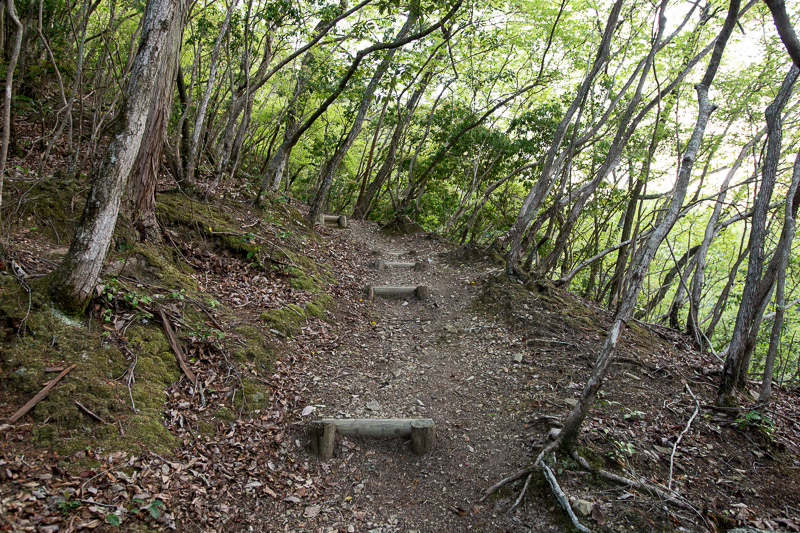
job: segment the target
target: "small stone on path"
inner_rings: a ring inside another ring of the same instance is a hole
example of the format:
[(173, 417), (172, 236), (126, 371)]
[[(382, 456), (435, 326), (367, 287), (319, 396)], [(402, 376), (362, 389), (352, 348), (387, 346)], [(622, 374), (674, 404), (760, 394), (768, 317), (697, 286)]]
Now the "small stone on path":
[(380, 404), (376, 401), (371, 401), (366, 403), (366, 408), (372, 411), (376, 411), (380, 410)]
[(578, 499), (571, 503), (572, 507), (575, 512), (584, 516), (590, 516), (592, 511), (593, 503), (589, 501), (581, 499)]

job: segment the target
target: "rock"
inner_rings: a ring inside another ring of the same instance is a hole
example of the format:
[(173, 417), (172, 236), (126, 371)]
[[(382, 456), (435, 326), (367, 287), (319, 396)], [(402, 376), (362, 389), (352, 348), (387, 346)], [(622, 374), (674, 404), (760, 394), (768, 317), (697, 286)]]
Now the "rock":
[(380, 410), (380, 404), (376, 401), (371, 401), (366, 403), (366, 408), (372, 411), (376, 411)]
[(589, 501), (581, 499), (576, 499), (571, 505), (574, 511), (579, 514), (583, 516), (590, 516), (592, 511), (593, 503)]
[(448, 324), (444, 326), (444, 330), (449, 333), (453, 333), (457, 332), (457, 328), (454, 326), (450, 324)]
[(560, 428), (551, 428), (548, 433), (548, 437), (552, 440), (556, 440), (561, 431)]
[(521, 363), (523, 360), (523, 354), (521, 353), (515, 353), (513, 357), (513, 361), (517, 363)]
[(570, 408), (574, 408), (578, 403), (578, 400), (571, 398), (570, 399), (566, 399), (565, 402)]

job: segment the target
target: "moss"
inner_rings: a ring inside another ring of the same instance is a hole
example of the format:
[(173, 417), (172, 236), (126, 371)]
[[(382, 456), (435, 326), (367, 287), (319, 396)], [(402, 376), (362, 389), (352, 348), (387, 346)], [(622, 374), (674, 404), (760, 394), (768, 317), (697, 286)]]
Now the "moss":
[(142, 258), (144, 265), (144, 272), (140, 271), (136, 272), (136, 276), (145, 280), (149, 278), (156, 280), (159, 285), (176, 292), (183, 290), (188, 294), (197, 294), (197, 286), (190, 274), (193, 270), (189, 266), (184, 264), (180, 265), (170, 257), (162, 255), (164, 251), (152, 245), (138, 244), (132, 249), (136, 255)]
[(16, 223), (17, 228), (29, 230), (43, 236), (52, 242), (59, 242), (73, 235), (86, 197), (85, 184), (78, 180), (65, 177), (63, 179), (43, 180), (36, 183), (21, 201), (20, 210), (17, 216), (11, 217)]
[(273, 329), (287, 336), (292, 336), (298, 334), (306, 322), (306, 316), (304, 310), (295, 304), (291, 304), (281, 309), (274, 309), (268, 310), (261, 314), (261, 318), (267, 325), (271, 329)]
[(213, 416), (214, 419), (226, 422), (230, 422), (235, 420), (236, 416), (232, 409), (228, 408), (230, 407), (223, 406), (216, 411)]
[(307, 303), (305, 307), (305, 313), (309, 316), (319, 319), (325, 319), (325, 311), (315, 303)]
[(265, 385), (249, 376), (242, 376), (242, 389), (238, 390), (234, 396), (233, 403), (237, 408), (246, 408), (248, 412), (258, 411), (269, 406), (270, 394), (270, 390)]
[(307, 275), (302, 271), (296, 268), (289, 268), (288, 271), (291, 276), (290, 285), (294, 288), (314, 293), (321, 291), (321, 284), (311, 275)]
[(235, 328), (234, 333), (244, 338), (245, 345), (238, 348), (234, 353), (235, 361), (242, 363), (253, 363), (258, 371), (272, 372), (274, 369), (274, 364), (276, 357), (276, 350), (267, 337), (250, 324), (245, 324)]

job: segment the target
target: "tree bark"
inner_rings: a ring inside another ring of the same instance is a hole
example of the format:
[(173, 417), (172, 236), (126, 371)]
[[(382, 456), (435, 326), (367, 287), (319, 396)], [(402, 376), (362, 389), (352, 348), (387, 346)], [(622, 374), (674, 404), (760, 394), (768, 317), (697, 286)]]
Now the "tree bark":
[(784, 0), (764, 0), (770, 10), (777, 30), (794, 64), (800, 67), (800, 43), (787, 13)]
[(173, 98), (173, 88), (175, 84), (182, 33), (186, 21), (184, 16), (177, 16), (172, 19), (170, 32), (171, 38), (162, 52), (163, 56), (159, 64), (150, 109), (140, 147), (131, 174), (129, 209), (134, 225), (142, 242), (161, 242), (161, 236), (156, 218), (156, 208), (155, 193), (164, 145), (168, 142), (167, 129)]
[(753, 218), (748, 247), (750, 251), (748, 261), (748, 269), (740, 305), (718, 391), (717, 404), (723, 406), (731, 406), (737, 403), (733, 394), (734, 388), (743, 385), (740, 378), (747, 373), (745, 351), (745, 345), (755, 318), (755, 313), (759, 303), (758, 294), (761, 283), (764, 258), (764, 239), (766, 231), (766, 218), (776, 179), (782, 140), (782, 129), (781, 118), (782, 110), (792, 93), (794, 84), (800, 71), (797, 66), (793, 65), (783, 82), (779, 92), (765, 112), (768, 133), (767, 152), (762, 170), (762, 181), (755, 204)]
[(54, 302), (67, 312), (82, 313), (91, 298), (116, 225), (122, 197), (141, 144), (150, 110), (158, 75), (167, 59), (175, 28), (174, 18), (184, 18), (187, 8), (187, 0), (151, 0), (146, 7), (142, 32), (129, 81), (127, 101), (123, 105), (118, 127), (90, 190), (83, 213), (70, 248), (62, 263), (51, 276), (50, 283)]

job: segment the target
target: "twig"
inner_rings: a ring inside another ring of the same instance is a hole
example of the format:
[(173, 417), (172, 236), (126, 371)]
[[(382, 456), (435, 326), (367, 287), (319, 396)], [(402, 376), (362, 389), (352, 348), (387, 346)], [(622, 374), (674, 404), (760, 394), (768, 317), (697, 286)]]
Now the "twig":
[(695, 402), (695, 410), (687, 423), (686, 427), (683, 430), (674, 443), (670, 458), (669, 480), (668, 485), (668, 490), (672, 491), (672, 490), (674, 459), (678, 446), (684, 436), (689, 430), (693, 422), (700, 410), (700, 404), (699, 402), (687, 383), (685, 387)]
[(546, 463), (542, 462), (540, 466), (557, 500), (567, 513), (571, 520), (575, 528), (583, 533), (591, 533), (591, 531), (586, 527), (582, 525), (572, 509), (566, 496), (560, 487), (552, 471)]
[(87, 414), (96, 420), (102, 423), (102, 424), (106, 424), (106, 423), (103, 418), (102, 418), (98, 415), (94, 413), (85, 406), (78, 401), (76, 400), (73, 402), (82, 410)]
[(57, 377), (52, 380), (38, 393), (13, 415), (9, 420), (10, 425), (14, 423), (26, 414), (38, 403), (47, 396), (57, 383), (71, 371), (77, 365), (71, 365), (71, 366), (62, 371)]

